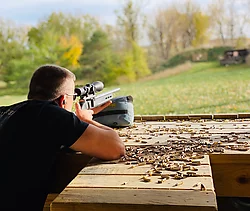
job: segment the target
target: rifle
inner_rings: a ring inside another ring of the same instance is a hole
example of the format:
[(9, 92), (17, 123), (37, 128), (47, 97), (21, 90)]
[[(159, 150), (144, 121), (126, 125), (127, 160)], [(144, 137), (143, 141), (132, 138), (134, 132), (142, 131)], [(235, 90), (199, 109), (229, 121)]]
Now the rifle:
[(117, 88), (107, 92), (97, 95), (95, 94), (98, 92), (102, 91), (104, 87), (104, 84), (100, 81), (96, 81), (90, 84), (89, 83), (82, 87), (75, 88), (75, 92), (80, 98), (79, 102), (82, 109), (89, 109), (100, 106), (101, 105), (107, 102), (113, 98), (113, 93), (119, 91), (120, 89), (121, 88)]

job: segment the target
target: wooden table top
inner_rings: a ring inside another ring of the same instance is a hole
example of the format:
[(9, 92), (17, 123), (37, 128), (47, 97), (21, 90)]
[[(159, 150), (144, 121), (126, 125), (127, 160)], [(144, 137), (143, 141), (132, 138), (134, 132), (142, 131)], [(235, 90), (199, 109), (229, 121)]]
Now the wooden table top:
[(95, 163), (89, 165), (81, 171), (55, 200), (52, 204), (52, 211), (57, 210), (88, 210), (91, 206), (91, 210), (115, 210), (119, 209), (124, 210), (166, 210), (166, 208), (170, 210), (198, 210), (202, 209), (209, 210), (217, 210), (216, 200), (208, 157), (207, 155), (203, 159), (199, 159), (201, 163), (194, 172), (197, 175), (187, 177), (184, 179), (174, 179), (173, 175), (178, 173), (172, 171), (164, 170), (150, 174), (149, 170), (153, 168), (151, 164), (133, 166), (123, 163)]
[(217, 210), (216, 196), (250, 196), (250, 161), (249, 145), (250, 131), (250, 119), (198, 119), (194, 116), (188, 120), (174, 120), (162, 121), (161, 117), (156, 117), (156, 121), (150, 116), (142, 121), (135, 122), (134, 126), (120, 129), (116, 129), (126, 146), (127, 153), (126, 157), (118, 161), (108, 162), (103, 162), (96, 160), (80, 171), (76, 176), (51, 204), (51, 211), (87, 210), (166, 210), (202, 210)]

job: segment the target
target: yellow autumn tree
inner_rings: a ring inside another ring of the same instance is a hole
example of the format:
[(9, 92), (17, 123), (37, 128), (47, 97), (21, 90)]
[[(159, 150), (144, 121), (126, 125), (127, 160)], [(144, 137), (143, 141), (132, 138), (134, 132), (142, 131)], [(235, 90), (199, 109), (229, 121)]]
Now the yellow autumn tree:
[(68, 67), (75, 68), (79, 67), (79, 59), (82, 53), (83, 47), (83, 45), (77, 36), (72, 35), (69, 37), (61, 37), (60, 40), (60, 46), (61, 46), (63, 50), (62, 55), (60, 59), (60, 63)]
[(193, 19), (195, 31), (195, 36), (192, 42), (192, 45), (195, 47), (199, 46), (205, 43), (209, 40), (209, 35), (208, 30), (210, 25), (209, 16), (206, 15), (200, 12), (197, 12), (193, 14)]

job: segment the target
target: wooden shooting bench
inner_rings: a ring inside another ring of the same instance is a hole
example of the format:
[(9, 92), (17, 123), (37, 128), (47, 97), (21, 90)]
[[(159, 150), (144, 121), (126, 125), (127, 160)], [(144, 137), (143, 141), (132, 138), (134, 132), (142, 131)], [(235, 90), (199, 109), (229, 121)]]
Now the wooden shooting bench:
[[(59, 211), (96, 210), (151, 210), (218, 210), (217, 201), (218, 197), (250, 197), (250, 153), (249, 149), (250, 127), (250, 114), (218, 114), (214, 115), (204, 114), (205, 115), (147, 116), (135, 116), (135, 126), (128, 128), (116, 129), (126, 145), (127, 155), (123, 160), (108, 162), (92, 159), (81, 154), (68, 154), (63, 165), (65, 169), (54, 178), (57, 184), (49, 196), (44, 210)], [(71, 163), (70, 166), (64, 165), (69, 159)], [(152, 155), (156, 155), (152, 160)]]

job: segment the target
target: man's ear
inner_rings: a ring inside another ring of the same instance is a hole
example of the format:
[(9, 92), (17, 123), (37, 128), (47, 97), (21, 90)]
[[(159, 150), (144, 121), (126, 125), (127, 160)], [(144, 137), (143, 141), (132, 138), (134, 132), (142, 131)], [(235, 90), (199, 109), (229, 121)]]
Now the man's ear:
[(59, 102), (59, 106), (63, 108), (64, 108), (64, 106), (66, 103), (65, 97), (63, 94), (61, 97), (60, 95)]

